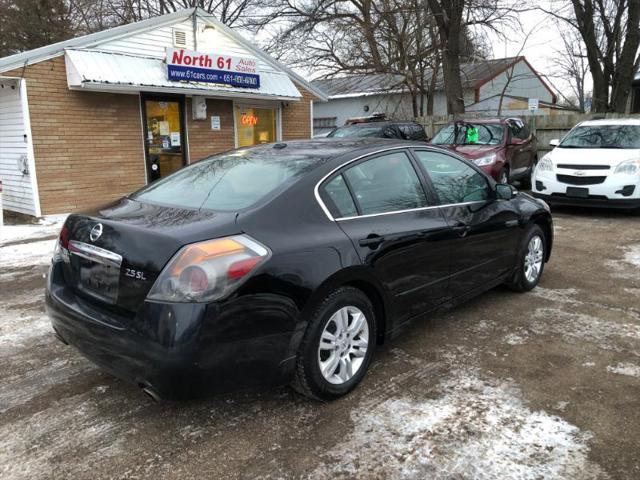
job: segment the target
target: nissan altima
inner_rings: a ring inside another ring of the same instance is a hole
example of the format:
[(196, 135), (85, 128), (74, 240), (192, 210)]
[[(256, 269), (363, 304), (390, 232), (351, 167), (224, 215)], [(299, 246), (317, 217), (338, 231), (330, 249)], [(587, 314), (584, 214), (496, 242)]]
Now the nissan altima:
[(330, 401), (349, 392), (363, 380), (376, 346), (393, 338), (410, 322), (461, 302), (503, 283), (522, 293), (536, 287), (554, 243), (552, 219), (545, 203), (504, 184), (497, 184), (478, 168), (449, 151), (419, 143), (378, 139), (325, 139), (264, 145), (225, 153), (201, 160), (122, 199), (94, 211), (69, 216), (59, 236), (47, 282), (46, 303), (55, 334), (105, 370), (136, 385), (153, 398), (177, 399), (246, 386), (288, 384), (309, 397)]

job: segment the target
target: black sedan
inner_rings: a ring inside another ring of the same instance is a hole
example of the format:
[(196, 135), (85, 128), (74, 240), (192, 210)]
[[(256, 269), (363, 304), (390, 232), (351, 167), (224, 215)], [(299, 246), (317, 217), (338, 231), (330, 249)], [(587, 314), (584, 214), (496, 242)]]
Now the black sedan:
[(449, 307), (503, 283), (522, 293), (536, 287), (550, 254), (553, 238), (552, 220), (546, 204), (506, 185), (497, 184), (476, 167), (448, 151), (417, 143), (389, 140), (323, 140), (265, 145), (212, 156), (183, 169), (119, 201), (89, 213), (70, 215), (61, 231), (48, 278), (46, 304), (56, 335), (106, 370), (137, 385), (154, 398), (182, 398), (249, 385), (290, 383), (303, 394), (328, 401), (348, 393), (363, 379), (377, 344), (388, 341), (410, 322), (441, 308)]

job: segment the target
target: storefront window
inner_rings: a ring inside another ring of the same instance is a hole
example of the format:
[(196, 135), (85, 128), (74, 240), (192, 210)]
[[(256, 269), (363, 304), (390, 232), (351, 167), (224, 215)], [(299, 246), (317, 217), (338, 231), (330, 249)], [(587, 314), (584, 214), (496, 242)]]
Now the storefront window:
[(246, 107), (242, 106), (236, 106), (236, 124), (238, 140), (238, 146), (241, 147), (265, 143), (271, 143), (277, 141), (276, 134), (276, 109)]

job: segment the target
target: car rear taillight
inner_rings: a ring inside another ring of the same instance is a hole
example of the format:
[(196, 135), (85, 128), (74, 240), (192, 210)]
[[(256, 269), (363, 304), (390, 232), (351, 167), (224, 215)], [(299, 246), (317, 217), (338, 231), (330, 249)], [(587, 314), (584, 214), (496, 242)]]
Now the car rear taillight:
[(64, 225), (59, 235), (58, 241), (56, 243), (54, 247), (52, 262), (63, 261), (69, 263), (69, 251), (68, 253), (69, 235), (68, 228)]
[(239, 286), (255, 269), (269, 258), (271, 252), (265, 247), (245, 234), (186, 245), (167, 264), (157, 279), (148, 295), (148, 300), (176, 302), (206, 302), (222, 298)]

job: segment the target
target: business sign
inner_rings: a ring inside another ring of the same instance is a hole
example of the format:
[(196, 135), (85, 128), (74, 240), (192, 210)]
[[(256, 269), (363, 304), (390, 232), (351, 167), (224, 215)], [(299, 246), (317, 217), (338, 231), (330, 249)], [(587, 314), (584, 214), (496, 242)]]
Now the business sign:
[(186, 81), (222, 84), (246, 88), (260, 88), (260, 77), (257, 73), (257, 63), (255, 59), (211, 53), (205, 53), (181, 49), (168, 48), (166, 61), (167, 65), (168, 79), (172, 81)]
[(528, 109), (532, 112), (538, 110), (539, 106), (539, 99), (535, 98), (529, 98), (528, 101)]

